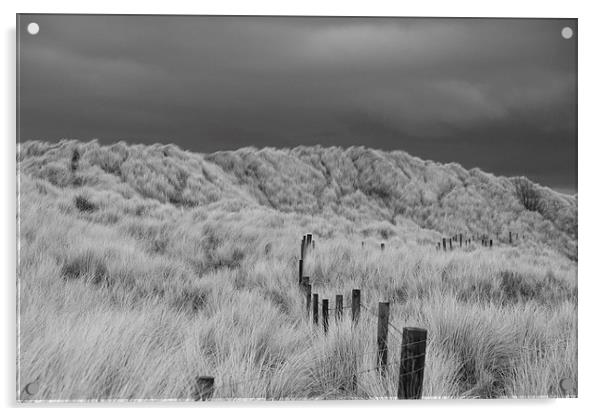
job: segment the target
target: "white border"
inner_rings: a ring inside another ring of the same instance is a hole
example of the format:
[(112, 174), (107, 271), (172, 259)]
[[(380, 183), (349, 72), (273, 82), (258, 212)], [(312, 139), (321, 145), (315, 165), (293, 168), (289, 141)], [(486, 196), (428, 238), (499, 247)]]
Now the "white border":
[[(397, 412), (424, 412), (428, 414), (484, 414), (493, 415), (527, 411), (566, 415), (567, 411), (585, 412), (600, 407), (596, 402), (602, 374), (598, 352), (602, 343), (599, 329), (601, 276), (597, 249), (602, 245), (600, 229), (602, 178), (598, 166), (601, 155), (600, 136), (602, 120), (600, 77), (602, 73), (600, 46), (602, 39), (602, 16), (596, 2), (554, 1), (528, 2), (524, 0), (508, 0), (496, 2), (468, 1), (445, 1), (413, 2), (366, 0), (327, 1), (307, 0), (293, 2), (254, 0), (195, 2), (170, 0), (162, 2), (110, 0), (96, 2), (68, 1), (3, 1), (0, 16), (3, 27), (2, 94), (2, 124), (5, 134), (1, 141), (3, 160), (1, 171), (4, 196), (0, 205), (3, 231), (1, 240), (2, 290), (2, 374), (0, 378), (0, 400), (5, 407), (15, 407), (15, 284), (16, 253), (15, 107), (15, 13), (77, 13), (214, 14), (345, 15), (374, 16), (441, 16), (530, 17), (560, 17), (579, 18), (579, 222), (579, 399), (556, 400), (438, 401), (431, 400), (418, 403), (362, 402), (289, 402), (281, 403), (247, 402), (243, 405), (226, 402), (216, 402), (201, 409), (183, 403), (177, 410), (218, 413), (241, 411), (252, 415), (279, 414), (284, 411), (293, 415), (318, 412), (331, 414), (339, 409), (352, 415), (360, 415), (370, 411)], [(126, 413), (142, 411), (146, 415), (176, 410), (173, 405), (150, 404), (129, 405), (83, 405), (95, 414), (103, 414), (111, 407), (111, 412)], [(66, 410), (60, 409), (61, 405), (51, 405), (41, 411), (57, 414), (80, 412), (82, 405), (71, 405)], [(29, 412), (32, 406), (18, 406)]]

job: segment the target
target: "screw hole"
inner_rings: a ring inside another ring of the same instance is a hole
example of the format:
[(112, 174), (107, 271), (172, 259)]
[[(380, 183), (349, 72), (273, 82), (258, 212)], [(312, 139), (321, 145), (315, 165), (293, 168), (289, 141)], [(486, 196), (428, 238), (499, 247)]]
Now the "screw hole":
[(571, 39), (573, 36), (573, 32), (572, 28), (568, 27), (564, 27), (561, 32), (562, 37), (565, 39)]
[(38, 34), (40, 29), (38, 24), (34, 22), (32, 22), (28, 24), (27, 29), (28, 33), (32, 35), (36, 35)]

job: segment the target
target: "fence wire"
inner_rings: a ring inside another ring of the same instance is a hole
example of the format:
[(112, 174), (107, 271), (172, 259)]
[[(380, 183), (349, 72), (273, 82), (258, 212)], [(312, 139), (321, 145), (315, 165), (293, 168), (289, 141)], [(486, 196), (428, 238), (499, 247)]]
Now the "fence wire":
[[(422, 357), (426, 355), (424, 352), (420, 354), (404, 357), (399, 360), (395, 360), (387, 364), (356, 371), (351, 371), (349, 376), (356, 377), (359, 375), (375, 371), (381, 371), (392, 366), (400, 366), (402, 362)], [(231, 388), (240, 385), (248, 385), (268, 378), (268, 383), (275, 377), (272, 375), (265, 374), (261, 376), (232, 382), (223, 382), (214, 384), (213, 389), (214, 391), (218, 389)], [(325, 374), (327, 378), (334, 379), (336, 383), (339, 383), (342, 377), (337, 371), (333, 369), (329, 373)], [(376, 354), (383, 350), (373, 350), (358, 354), (352, 354), (355, 358), (371, 354)], [(402, 376), (416, 373), (426, 368), (424, 367), (399, 374)], [(299, 374), (295, 372), (289, 374), (284, 378), (288, 378), (293, 375)], [(319, 359), (313, 362), (315, 363), (319, 363)], [(415, 344), (415, 342), (406, 344), (406, 345)], [(310, 372), (310, 375), (318, 376)], [(403, 348), (403, 343), (400, 348)]]
[[(373, 312), (367, 307), (364, 304), (360, 303), (360, 307), (361, 307), (377, 318), (378, 318), (378, 314), (376, 314)], [(403, 336), (403, 332), (400, 330), (394, 325), (389, 321), (388, 324), (388, 326), (395, 330), (397, 332), (401, 335)], [(424, 341), (420, 341), (418, 342), (422, 342)]]
[[(381, 365), (357, 371), (353, 371), (345, 375), (333, 368), (325, 374), (317, 374), (313, 371), (309, 372), (308, 376), (315, 378), (315, 382), (321, 376), (325, 376), (330, 380), (334, 379), (335, 384), (338, 384), (343, 377), (352, 377), (351, 383), (355, 384), (356, 394), (362, 389), (362, 394), (366, 393), (358, 384), (357, 376), (363, 374), (386, 369), (392, 366), (401, 366), (403, 362), (419, 358), (425, 356), (425, 352), (420, 354), (402, 357), (387, 364)], [(265, 379), (269, 384), (275, 378), (275, 374), (264, 374), (260, 376), (237, 381), (213, 383), (213, 392), (219, 389), (221, 390), (242, 385), (248, 385)], [(366, 351), (359, 353), (352, 353), (353, 359), (357, 360), (358, 358), (373, 354), (376, 355), (388, 350), (380, 348), (379, 349)], [(337, 385), (322, 394), (327, 396), (344, 388), (344, 385)], [(425, 367), (423, 367), (399, 374), (400, 377), (416, 373), (423, 371)], [(408, 346), (426, 342), (426, 340), (422, 340), (404, 344), (401, 341), (399, 347), (401, 349)], [(340, 307), (327, 308), (328, 311), (339, 311), (342, 309), (352, 309), (352, 304)], [(378, 319), (378, 315), (365, 305), (360, 302), (359, 306)], [(299, 376), (299, 372), (292, 372), (289, 374), (278, 374), (277, 377), (283, 377), (287, 378)], [(388, 326), (402, 336), (404, 332), (388, 321)], [(313, 364), (319, 364), (320, 360), (314, 360)], [(305, 249), (309, 248), (309, 244), (303, 248)]]

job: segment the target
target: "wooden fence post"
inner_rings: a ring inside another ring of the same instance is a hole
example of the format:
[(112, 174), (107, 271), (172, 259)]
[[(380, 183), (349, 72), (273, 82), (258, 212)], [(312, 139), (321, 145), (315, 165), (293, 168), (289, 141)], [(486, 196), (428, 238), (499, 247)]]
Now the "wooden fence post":
[(299, 272), (298, 270), (299, 276), (299, 284), (301, 284), (303, 280), (303, 259), (300, 259), (299, 262)]
[(384, 376), (387, 368), (388, 351), (387, 344), (389, 317), (389, 302), (379, 302), (378, 307), (377, 339), (378, 352), (377, 353), (377, 366), (381, 375)]
[(512, 244), (512, 232), (509, 232), (509, 243)]
[(335, 320), (339, 322), (342, 318), (343, 312), (343, 295), (336, 295), (335, 300)]
[(313, 295), (313, 305), (312, 303), (313, 311), (313, 323), (316, 325), (320, 324), (319, 323), (319, 306), (318, 304), (319, 300), (319, 296), (316, 292)]
[(380, 248), (381, 246), (381, 250), (384, 250), (385, 248), (385, 243), (381, 243)]
[(352, 320), (356, 325), (359, 320), (360, 314), (360, 312), (361, 294), (359, 289), (353, 289), (352, 292)]
[(306, 312), (307, 316), (309, 316), (311, 307), (312, 295), (312, 285), (308, 282), (306, 282), (305, 285), (306, 308)]
[(446, 251), (446, 240), (444, 237), (442, 240), (443, 251)]
[(329, 321), (329, 303), (328, 299), (323, 299), (322, 302), (322, 312), (323, 328), (325, 333), (329, 332), (328, 331)]
[(489, 242), (489, 247), (492, 248), (493, 246), (493, 241), (491, 238)]
[(462, 234), (460, 234), (459, 237), (459, 245), (461, 249), (463, 241), (462, 237)]
[(198, 401), (200, 400), (204, 401), (209, 400), (212, 396), (214, 392), (214, 381), (215, 381), (214, 377), (206, 376), (200, 376), (195, 378), (196, 383), (195, 390), (193, 394), (194, 401)]
[(449, 247), (450, 251), (453, 250), (452, 241), (452, 240), (450, 237), (448, 243), (449, 243)]
[(407, 327), (403, 328), (398, 387), (397, 399), (421, 399), (422, 393), (426, 348), (427, 331), (425, 329)]
[(311, 248), (312, 240), (313, 237), (312, 234), (307, 234), (307, 238), (306, 241), (308, 248)]
[(301, 241), (301, 259), (304, 259), (305, 249), (305, 237), (304, 235)]

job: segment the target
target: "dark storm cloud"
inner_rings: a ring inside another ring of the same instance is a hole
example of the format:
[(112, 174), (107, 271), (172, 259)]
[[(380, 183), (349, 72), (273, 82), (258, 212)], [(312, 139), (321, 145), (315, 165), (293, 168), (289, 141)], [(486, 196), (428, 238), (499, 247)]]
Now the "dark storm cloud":
[[(105, 143), (123, 139), (135, 142), (174, 142), (185, 148), (205, 152), (251, 145), (285, 147), (307, 144), (347, 146), (357, 144), (386, 149), (402, 149), (426, 159), (457, 162), (506, 175), (525, 174), (546, 185), (576, 191), (576, 39), (565, 40), (559, 35), (563, 26), (577, 27), (574, 20), (330, 18), (61, 16), (21, 16), (20, 80), (21, 84), (21, 139), (98, 138)], [(30, 21), (41, 24), (38, 36), (26, 35), (25, 26)]]

